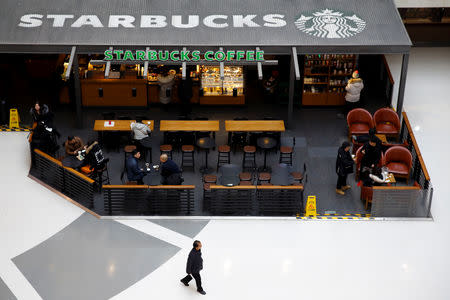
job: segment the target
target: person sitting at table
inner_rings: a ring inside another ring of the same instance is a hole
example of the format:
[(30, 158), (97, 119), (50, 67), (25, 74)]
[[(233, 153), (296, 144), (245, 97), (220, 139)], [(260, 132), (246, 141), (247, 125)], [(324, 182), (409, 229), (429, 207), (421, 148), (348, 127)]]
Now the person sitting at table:
[(356, 143), (360, 143), (363, 144), (367, 142), (371, 139), (374, 139), (378, 147), (381, 148), (382, 146), (382, 142), (376, 135), (376, 129), (374, 128), (370, 128), (368, 134), (366, 134), (357, 136), (353, 135), (352, 138)]
[(136, 118), (136, 122), (131, 123), (131, 129), (133, 132), (134, 137), (132, 138), (136, 141), (139, 141), (145, 138), (148, 138), (150, 133), (151, 133), (151, 130), (147, 124), (143, 124), (142, 121), (143, 121), (142, 118)]
[(139, 168), (138, 161), (139, 157), (140, 158), (141, 154), (138, 150), (133, 150), (131, 154), (133, 154), (126, 159), (126, 165), (127, 175), (128, 181), (136, 181), (138, 185), (139, 184), (143, 184), (143, 177), (147, 174), (143, 170)]
[(69, 155), (75, 156), (78, 155), (78, 151), (80, 151), (84, 148), (84, 144), (81, 138), (77, 136), (68, 136), (68, 137), (64, 144), (66, 154)]
[(381, 158), (381, 149), (377, 146), (377, 142), (375, 138), (371, 137), (370, 140), (363, 145), (361, 153), (363, 154), (363, 156), (361, 160), (361, 171), (363, 167), (368, 167), (373, 168), (378, 165), (379, 162)]
[(227, 186), (235, 186), (239, 184), (240, 180), (239, 175), (241, 171), (241, 169), (238, 165), (232, 164), (224, 164), (226, 165), (222, 165), (219, 169), (218, 176), (218, 181), (220, 185)]
[(167, 154), (163, 154), (160, 156), (161, 168), (161, 184), (166, 185), (180, 185), (183, 181), (180, 168), (178, 166), (173, 160), (169, 159)]
[(366, 167), (364, 167), (361, 172), (360, 177), (361, 183), (362, 181), (363, 186), (370, 187), (380, 185), (384, 183), (386, 179), (383, 176), (380, 168), (376, 167), (372, 168)]

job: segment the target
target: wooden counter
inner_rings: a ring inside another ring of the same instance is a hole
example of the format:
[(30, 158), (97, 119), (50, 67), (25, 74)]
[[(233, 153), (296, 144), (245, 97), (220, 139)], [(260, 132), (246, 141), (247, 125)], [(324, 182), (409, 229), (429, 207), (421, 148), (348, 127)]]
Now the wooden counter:
[(169, 120), (161, 120), (160, 125), (160, 131), (219, 131), (220, 125), (218, 120), (212, 121), (203, 121), (197, 120), (189, 121), (191, 120), (186, 121), (174, 120), (175, 121)]
[[(147, 79), (81, 79), (82, 101), (83, 106), (128, 106), (132, 107), (147, 106)], [(135, 93), (133, 92), (135, 88)]]
[[(95, 120), (94, 127), (94, 131), (131, 131), (131, 127), (130, 127), (132, 122), (135, 122), (135, 120)], [(153, 131), (154, 129), (154, 120), (144, 120), (141, 122), (148, 125), (148, 122), (150, 122), (149, 128)], [(107, 122), (110, 121), (114, 122), (114, 126), (108, 127), (110, 126), (104, 126), (105, 122)]]
[(284, 120), (247, 120), (243, 121), (225, 120), (225, 128), (227, 132), (240, 131), (252, 132), (263, 131), (271, 131), (285, 132)]

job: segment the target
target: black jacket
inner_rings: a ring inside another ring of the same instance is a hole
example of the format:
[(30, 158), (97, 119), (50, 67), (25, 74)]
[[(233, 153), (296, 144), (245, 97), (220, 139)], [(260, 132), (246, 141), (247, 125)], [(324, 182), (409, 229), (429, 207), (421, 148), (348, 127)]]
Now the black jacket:
[(376, 166), (379, 162), (381, 158), (381, 149), (377, 145), (373, 147), (368, 143), (370, 142), (366, 142), (363, 146), (362, 151), (363, 149), (365, 153), (361, 161), (361, 168), (365, 166), (371, 167), (372, 165)]
[(161, 168), (161, 176), (165, 177), (169, 177), (171, 175), (175, 173), (181, 173), (181, 171), (177, 165), (173, 160), (169, 159), (166, 162), (162, 163)]
[(142, 180), (142, 179), (146, 174), (139, 168), (137, 159), (133, 156), (129, 156), (126, 161), (126, 165), (127, 175), (128, 181), (137, 181)]
[(203, 268), (203, 260), (201, 255), (201, 250), (196, 250), (194, 247), (190, 252), (188, 258), (186, 269), (186, 273), (191, 274), (196, 274), (200, 272)]
[(345, 149), (341, 147), (340, 147), (338, 151), (338, 153), (336, 161), (336, 173), (340, 176), (344, 176), (348, 174), (353, 173), (353, 168), (354, 162), (351, 156), (350, 151), (345, 151)]

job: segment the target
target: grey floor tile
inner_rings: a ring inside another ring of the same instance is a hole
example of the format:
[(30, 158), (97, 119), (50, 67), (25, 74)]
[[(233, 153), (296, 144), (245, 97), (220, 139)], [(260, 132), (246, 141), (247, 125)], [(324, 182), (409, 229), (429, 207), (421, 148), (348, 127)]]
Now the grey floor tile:
[(5, 283), (0, 277), (0, 299), (5, 300), (13, 300), (17, 299)]
[(43, 299), (50, 300), (81, 300), (94, 300), (107, 299), (122, 291), (152, 272), (178, 252), (181, 248), (155, 238), (114, 221), (104, 220), (99, 220), (88, 214), (84, 214), (62, 230), (44, 242), (24, 253), (14, 258), (13, 261)]
[(149, 221), (169, 229), (174, 231), (192, 238), (194, 237), (208, 224), (209, 220), (184, 220), (168, 219), (160, 220), (149, 220)]

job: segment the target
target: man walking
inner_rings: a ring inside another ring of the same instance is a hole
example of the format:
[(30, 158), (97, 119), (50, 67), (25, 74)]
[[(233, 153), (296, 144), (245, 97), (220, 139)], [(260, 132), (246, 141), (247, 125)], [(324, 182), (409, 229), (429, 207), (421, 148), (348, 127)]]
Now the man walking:
[(200, 294), (204, 295), (207, 293), (203, 289), (201, 285), (201, 278), (199, 273), (203, 268), (203, 260), (201, 256), (201, 249), (202, 245), (200, 241), (196, 240), (193, 244), (193, 248), (190, 252), (188, 258), (186, 269), (187, 276), (180, 280), (185, 286), (189, 286), (189, 282), (194, 278), (197, 286), (197, 290)]

